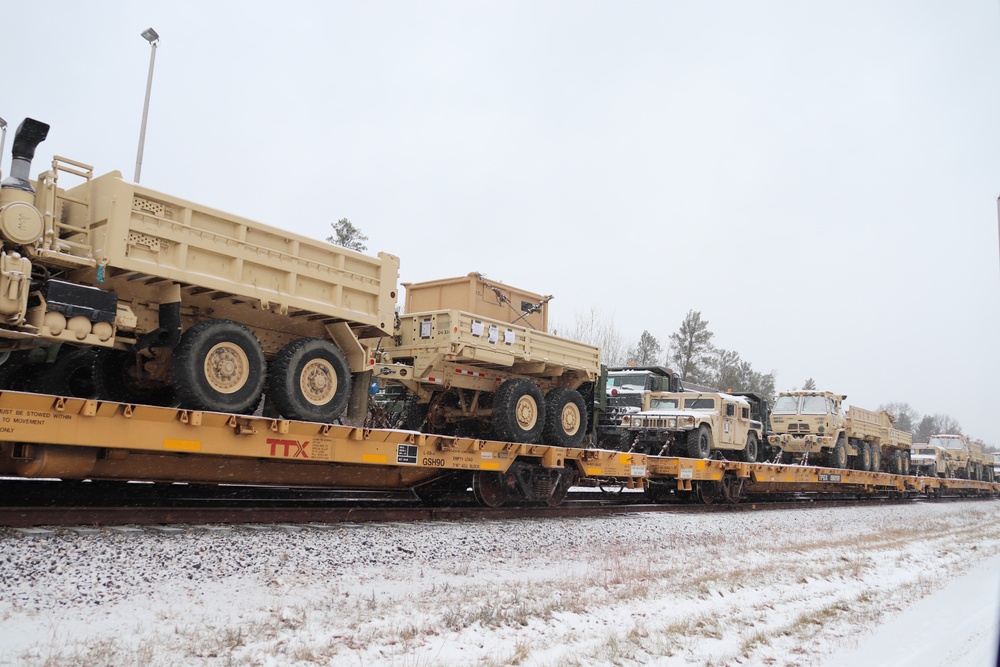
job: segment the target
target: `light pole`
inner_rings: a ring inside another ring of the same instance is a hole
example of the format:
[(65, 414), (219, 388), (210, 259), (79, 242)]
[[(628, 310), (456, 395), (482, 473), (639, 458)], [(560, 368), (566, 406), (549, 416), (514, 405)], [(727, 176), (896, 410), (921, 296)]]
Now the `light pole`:
[[(5, 140), (6, 135), (7, 123), (3, 118), (0, 118), (0, 131), (2, 131), (2, 134), (0, 134), (0, 163), (2, 163), (3, 151)], [(2, 173), (1, 169), (0, 173)]]
[(159, 38), (158, 33), (151, 27), (141, 33), (141, 36), (149, 42), (151, 47), (151, 52), (143, 112), (140, 133), (137, 156), (134, 181), (138, 183), (140, 179), (141, 166), (149, 105), (156, 51)]

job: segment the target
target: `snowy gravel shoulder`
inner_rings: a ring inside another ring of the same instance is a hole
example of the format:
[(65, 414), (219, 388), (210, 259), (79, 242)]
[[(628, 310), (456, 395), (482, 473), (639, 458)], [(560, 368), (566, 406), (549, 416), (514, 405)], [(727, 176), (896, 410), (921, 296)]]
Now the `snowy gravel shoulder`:
[(978, 650), (977, 642), (996, 642), (1000, 561), (1000, 501), (988, 501), (699, 515), (645, 514), (592, 519), (342, 525), (303, 530), (254, 527), (193, 530), (103, 530), (32, 535), (0, 530), (0, 665), (140, 664), (263, 665), (540, 665), (813, 665), (870, 664), (883, 650), (882, 664), (917, 665), (936, 663), (902, 662), (916, 636), (931, 642), (927, 632), (911, 632), (929, 614), (957, 619), (959, 610), (978, 605), (982, 612), (959, 620), (970, 648), (949, 664), (975, 665), (990, 649)]

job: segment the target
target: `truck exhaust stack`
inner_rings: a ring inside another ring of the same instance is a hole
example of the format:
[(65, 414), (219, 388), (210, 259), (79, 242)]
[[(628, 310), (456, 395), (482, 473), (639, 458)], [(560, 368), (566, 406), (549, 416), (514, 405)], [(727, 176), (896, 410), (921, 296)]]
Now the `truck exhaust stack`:
[(46, 139), (50, 126), (47, 124), (27, 117), (19, 126), (15, 134), (12, 151), (12, 160), (10, 176), (2, 181), (1, 188), (12, 188), (35, 193), (30, 183), (30, 170), (35, 151), (38, 145)]

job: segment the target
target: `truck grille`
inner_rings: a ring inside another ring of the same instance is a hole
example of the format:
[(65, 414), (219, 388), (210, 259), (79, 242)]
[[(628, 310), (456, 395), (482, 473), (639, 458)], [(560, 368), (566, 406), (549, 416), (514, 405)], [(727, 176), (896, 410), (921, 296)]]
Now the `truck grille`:
[(791, 432), (805, 433), (809, 432), (809, 425), (804, 423), (793, 423), (788, 425), (788, 431)]

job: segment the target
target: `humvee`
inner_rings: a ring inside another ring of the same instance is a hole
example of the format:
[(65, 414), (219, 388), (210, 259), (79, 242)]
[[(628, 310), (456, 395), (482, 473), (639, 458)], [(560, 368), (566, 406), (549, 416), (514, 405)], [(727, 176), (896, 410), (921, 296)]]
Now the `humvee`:
[(764, 429), (765, 402), (753, 393), (738, 393), (698, 392), (694, 393), (650, 392), (643, 398), (643, 411), (622, 416), (622, 430), (631, 440), (629, 451), (658, 455), (677, 456), (706, 459), (716, 452), (729, 453), (740, 461), (751, 462), (760, 461)]

